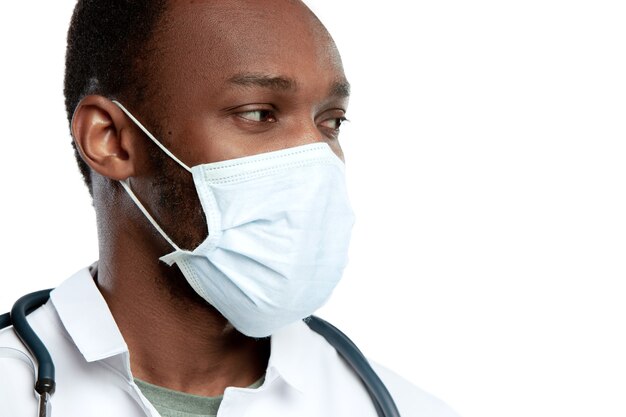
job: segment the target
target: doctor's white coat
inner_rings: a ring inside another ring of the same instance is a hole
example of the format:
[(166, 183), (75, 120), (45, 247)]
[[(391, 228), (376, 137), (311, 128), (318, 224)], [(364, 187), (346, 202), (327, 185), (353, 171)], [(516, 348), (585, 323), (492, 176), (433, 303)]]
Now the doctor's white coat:
[[(68, 279), (51, 293), (50, 301), (27, 317), (29, 322), (48, 349), (56, 366), (56, 391), (52, 398), (52, 417), (110, 417), (114, 416), (135, 417), (159, 417), (158, 413), (133, 382), (130, 366), (128, 349), (117, 326), (88, 269), (84, 269)], [(359, 379), (326, 341), (301, 321), (279, 331), (271, 337), (271, 353), (263, 385), (256, 389), (227, 387), (217, 417), (253, 416), (258, 417), (294, 416), (303, 417), (330, 417), (335, 416), (376, 417), (376, 412), (368, 395)], [(38, 411), (32, 370), (25, 362), (1, 356), (11, 349), (30, 356), (11, 328), (0, 331), (0, 417), (35, 417)], [(393, 396), (402, 416), (409, 417), (456, 417), (455, 413), (442, 402), (415, 387), (383, 367), (373, 366)]]

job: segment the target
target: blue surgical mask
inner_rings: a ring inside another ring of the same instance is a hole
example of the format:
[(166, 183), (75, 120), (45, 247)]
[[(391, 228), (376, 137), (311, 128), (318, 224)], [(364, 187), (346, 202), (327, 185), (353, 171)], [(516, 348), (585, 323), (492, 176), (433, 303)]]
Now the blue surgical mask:
[(191, 173), (207, 221), (208, 237), (192, 251), (179, 248), (150, 215), (132, 191), (127, 181), (121, 182), (128, 194), (174, 250), (160, 259), (169, 265), (176, 264), (194, 290), (221, 313), (239, 332), (252, 337), (266, 337), (282, 327), (310, 315), (327, 301), (340, 279), (347, 262), (349, 241), (354, 218), (347, 195), (344, 164), (325, 143), (317, 143), (225, 161), (188, 167), (168, 150), (135, 118), (120, 103), (115, 102), (166, 154)]

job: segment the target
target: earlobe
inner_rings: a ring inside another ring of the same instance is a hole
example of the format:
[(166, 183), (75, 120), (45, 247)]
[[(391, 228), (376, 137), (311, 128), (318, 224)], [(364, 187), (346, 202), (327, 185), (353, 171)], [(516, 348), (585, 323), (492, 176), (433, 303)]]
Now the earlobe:
[(91, 95), (83, 98), (77, 107), (72, 118), (71, 129), (74, 141), (82, 157), (91, 169), (106, 177), (116, 180), (122, 180), (134, 175), (136, 163), (133, 159), (134, 152), (132, 148), (131, 131), (127, 125), (123, 114), (117, 106), (110, 100), (102, 96)]

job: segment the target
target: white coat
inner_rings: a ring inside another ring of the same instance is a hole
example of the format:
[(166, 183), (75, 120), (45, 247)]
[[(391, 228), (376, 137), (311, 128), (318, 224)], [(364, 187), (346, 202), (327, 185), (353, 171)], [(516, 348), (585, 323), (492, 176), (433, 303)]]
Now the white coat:
[[(113, 416), (136, 417), (159, 417), (159, 413), (142, 394), (134, 382), (130, 367), (128, 348), (115, 322), (88, 269), (83, 269), (68, 279), (52, 292), (48, 302), (28, 316), (29, 323), (49, 350), (56, 367), (56, 391), (52, 398), (52, 417), (109, 417)], [(256, 389), (227, 387), (217, 417), (274, 417), (278, 416), (323, 417), (341, 416), (376, 417), (376, 412), (365, 389), (354, 373), (323, 338), (300, 321), (272, 335), (270, 357), (263, 385)], [(37, 398), (34, 392), (33, 372), (27, 364), (13, 358), (2, 357), (0, 351), (0, 417), (35, 417), (37, 413)], [(403, 417), (456, 417), (455, 413), (443, 403), (415, 387), (385, 368), (373, 365), (393, 397)], [(14, 349), (29, 354), (10, 327), (0, 331), (0, 350)]]

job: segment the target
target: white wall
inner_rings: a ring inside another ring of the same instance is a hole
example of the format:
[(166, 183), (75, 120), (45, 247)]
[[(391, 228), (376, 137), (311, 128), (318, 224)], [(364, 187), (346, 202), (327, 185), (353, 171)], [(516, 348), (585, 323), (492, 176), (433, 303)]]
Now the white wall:
[[(619, 1), (446, 1), (416, 2), (389, 0), (384, 2), (313, 0), (308, 2), (327, 25), (339, 45), (354, 92), (349, 117), (352, 121), (343, 134), (353, 204), (358, 215), (348, 271), (330, 303), (320, 313), (350, 334), (366, 354), (447, 401), (465, 417), (626, 416), (626, 354), (624, 282), (626, 275), (626, 163), (626, 10)], [(70, 149), (62, 96), (64, 40), (73, 0), (0, 2), (1, 241), (0, 310), (8, 310), (13, 300), (25, 292), (53, 285), (97, 257), (94, 217)]]

